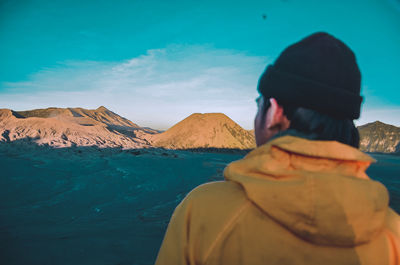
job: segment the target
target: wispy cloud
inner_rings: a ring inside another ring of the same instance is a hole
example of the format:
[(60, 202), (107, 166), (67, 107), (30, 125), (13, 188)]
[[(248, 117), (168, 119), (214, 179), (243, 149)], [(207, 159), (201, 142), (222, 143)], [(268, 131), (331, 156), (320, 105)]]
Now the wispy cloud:
[(256, 88), (258, 77), (270, 60), (265, 57), (256, 57), (230, 50), (221, 50), (203, 46), (178, 46), (172, 45), (164, 49), (150, 50), (144, 55), (121, 62), (69, 61), (61, 63), (55, 68), (45, 69), (31, 76), (27, 82), (4, 83), (0, 99), (0, 106), (19, 110), (54, 106), (96, 108), (103, 105), (141, 125), (159, 128), (167, 128), (193, 112), (223, 112), (246, 128), (252, 128), (252, 120), (256, 110), (253, 100), (257, 95)]
[[(256, 86), (259, 76), (267, 64), (271, 62), (270, 58), (253, 56), (232, 50), (223, 50), (202, 46), (181, 46), (171, 45), (164, 49), (149, 50), (142, 56), (119, 62), (75, 61), (66, 61), (51, 69), (44, 69), (34, 74), (26, 82), (3, 83), (0, 92), (0, 108), (9, 108), (17, 110), (51, 107), (73, 107), (96, 108), (103, 105), (140, 125), (161, 129), (166, 129), (187, 116), (196, 112), (223, 112), (247, 129), (251, 129), (256, 109), (254, 100), (257, 96)], [(400, 107), (382, 101), (380, 93), (367, 86), (363, 86), (363, 94), (365, 98), (360, 119), (355, 123), (359, 125), (378, 120), (400, 126)]]

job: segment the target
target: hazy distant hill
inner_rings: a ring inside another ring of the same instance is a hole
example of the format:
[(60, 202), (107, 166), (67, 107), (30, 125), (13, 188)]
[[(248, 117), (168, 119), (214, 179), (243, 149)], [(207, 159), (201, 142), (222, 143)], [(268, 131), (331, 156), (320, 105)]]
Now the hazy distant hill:
[(395, 153), (400, 153), (400, 128), (395, 126), (376, 121), (376, 122), (366, 124), (358, 127), (360, 134), (360, 148), (362, 151), (369, 152)]
[(5, 141), (12, 141), (20, 139), (31, 139), (40, 144), (47, 144), (58, 147), (66, 147), (75, 145), (80, 146), (86, 146), (95, 145), (101, 147), (117, 147), (132, 148), (149, 147), (148, 143), (145, 139), (149, 134), (158, 133), (158, 131), (146, 128), (143, 128), (103, 107), (93, 110), (89, 110), (81, 108), (56, 108), (40, 109), (28, 111), (15, 111), (7, 109), (0, 109), (0, 140)]
[(226, 148), (249, 149), (255, 147), (255, 142), (253, 134), (249, 131), (245, 130), (227, 116), (221, 113), (207, 113), (205, 114), (195, 113), (186, 118), (163, 133), (152, 135), (151, 140), (152, 144), (158, 147), (162, 147), (170, 149), (210, 148)]

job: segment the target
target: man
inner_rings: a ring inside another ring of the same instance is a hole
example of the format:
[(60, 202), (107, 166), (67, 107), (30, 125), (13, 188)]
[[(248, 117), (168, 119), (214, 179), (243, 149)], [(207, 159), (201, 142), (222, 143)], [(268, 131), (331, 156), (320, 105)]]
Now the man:
[(398, 215), (388, 207), (388, 193), (384, 185), (370, 179), (365, 172), (374, 159), (358, 150), (359, 136), (353, 120), (359, 117), (361, 104), (360, 87), (361, 76), (353, 52), (341, 41), (326, 33), (316, 33), (285, 49), (272, 66), (268, 66), (259, 81), (258, 88), (261, 95), (257, 100), (258, 112), (255, 118), (255, 131), (257, 147), (243, 159), (229, 164), (224, 171), (225, 181), (204, 184), (193, 190), (176, 209), (172, 217), (156, 261), (156, 265), (167, 264), (244, 264), (248, 265), (265, 264), (400, 264), (400, 220)]

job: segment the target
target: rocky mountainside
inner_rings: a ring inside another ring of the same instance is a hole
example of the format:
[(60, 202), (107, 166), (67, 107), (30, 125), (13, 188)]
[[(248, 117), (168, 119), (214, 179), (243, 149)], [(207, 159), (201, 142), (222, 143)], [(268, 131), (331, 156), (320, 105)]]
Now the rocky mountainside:
[(163, 133), (152, 135), (149, 140), (151, 144), (158, 147), (162, 147), (170, 149), (210, 148), (249, 149), (255, 147), (255, 142), (253, 134), (250, 132), (245, 130), (227, 116), (221, 113), (207, 113), (205, 114), (195, 113), (186, 118)]
[(93, 110), (89, 110), (81, 108), (56, 108), (40, 109), (28, 111), (15, 111), (8, 109), (0, 109), (0, 141), (12, 141), (22, 139), (34, 141), (40, 144), (46, 144), (57, 147), (82, 146), (88, 146), (95, 145), (101, 147), (113, 147), (134, 148), (149, 147), (146, 137), (158, 131), (141, 127), (103, 107)]
[(360, 148), (362, 151), (369, 152), (394, 153), (400, 153), (400, 127), (394, 126), (377, 121), (375, 122), (366, 124), (358, 127), (360, 134)]
[[(255, 147), (254, 130), (245, 130), (225, 115), (221, 113), (208, 113), (204, 114), (196, 113), (191, 115), (164, 132), (148, 128), (144, 128), (102, 106), (93, 110), (78, 108), (52, 108), (23, 111), (15, 111), (8, 109), (0, 109), (0, 142), (20, 140), (34, 141), (39, 144), (46, 144), (56, 147), (85, 146), (135, 148), (158, 147), (169, 149), (223, 148), (232, 149), (250, 149)], [(377, 121), (358, 127), (360, 138), (360, 149), (365, 152), (400, 153), (400, 128)]]
[(15, 114), (19, 115), (20, 118), (36, 117), (41, 118), (54, 118), (56, 117), (61, 118), (65, 118), (69, 117), (73, 118), (77, 121), (81, 120), (85, 120), (91, 124), (94, 124), (96, 121), (104, 124), (109, 125), (125, 126), (139, 128), (138, 124), (135, 124), (129, 120), (120, 116), (109, 110), (103, 106), (102, 106), (94, 110), (85, 109), (81, 108), (55, 108), (39, 109), (24, 111), (14, 111)]

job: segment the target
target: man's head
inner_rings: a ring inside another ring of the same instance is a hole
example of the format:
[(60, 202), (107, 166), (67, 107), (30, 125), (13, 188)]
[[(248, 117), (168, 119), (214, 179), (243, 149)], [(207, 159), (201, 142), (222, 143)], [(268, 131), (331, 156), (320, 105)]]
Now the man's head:
[(360, 92), (361, 75), (353, 52), (341, 41), (326, 33), (315, 33), (290, 46), (283, 51), (273, 65), (269, 65), (259, 80), (258, 89), (261, 95), (258, 99), (258, 110), (255, 120), (255, 127), (256, 141), (258, 146), (266, 142), (277, 133), (290, 129), (320, 140), (334, 140), (358, 147), (359, 137), (358, 132), (354, 125), (353, 120), (359, 118), (362, 99)]

